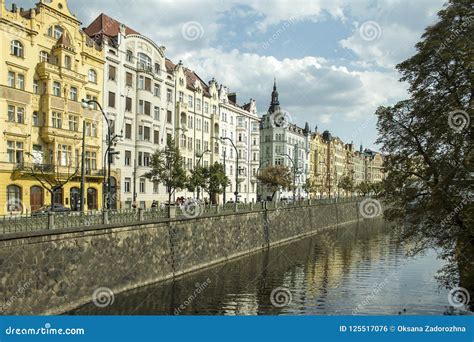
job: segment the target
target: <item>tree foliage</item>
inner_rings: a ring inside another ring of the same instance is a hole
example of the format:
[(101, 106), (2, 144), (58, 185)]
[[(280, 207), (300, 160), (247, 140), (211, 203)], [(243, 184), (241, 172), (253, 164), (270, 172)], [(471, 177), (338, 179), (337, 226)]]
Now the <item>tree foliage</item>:
[(277, 166), (269, 166), (263, 169), (257, 177), (257, 178), (261, 183), (269, 188), (273, 192), (272, 197), (273, 198), (276, 192), (281, 188), (286, 188), (288, 189), (292, 187), (292, 174), (290, 170), (287, 166), (275, 165)]
[(354, 189), (354, 182), (351, 176), (347, 175), (345, 175), (339, 180), (338, 185), (339, 188), (347, 192), (345, 193), (352, 192)]
[(420, 42), (416, 44), (416, 54), (396, 67), (402, 75), (401, 80), (409, 84), (410, 97), (390, 107), (382, 107), (377, 110), (379, 136), (378, 143), (382, 144), (382, 149), (388, 156), (384, 166), (388, 175), (384, 183), (385, 199), (387, 203), (386, 217), (401, 222), (404, 217), (409, 217), (410, 226), (403, 229), (402, 237), (414, 247), (413, 252), (419, 252), (432, 247), (442, 251), (442, 256), (451, 262), (444, 270), (444, 278), (456, 282), (453, 262), (462, 270), (465, 263), (463, 256), (466, 252), (471, 256), (474, 249), (474, 230), (472, 196), (473, 192), (473, 117), (473, 100), (474, 12), (471, 0), (452, 0), (438, 13), (439, 21), (426, 29)]
[(172, 137), (168, 137), (165, 149), (155, 151), (151, 159), (151, 163), (150, 164), (151, 170), (145, 174), (146, 178), (152, 181), (156, 181), (161, 183), (167, 187), (169, 194), (169, 203), (171, 203), (171, 197), (174, 191), (185, 188), (188, 183), (183, 159), (181, 156), (180, 151)]

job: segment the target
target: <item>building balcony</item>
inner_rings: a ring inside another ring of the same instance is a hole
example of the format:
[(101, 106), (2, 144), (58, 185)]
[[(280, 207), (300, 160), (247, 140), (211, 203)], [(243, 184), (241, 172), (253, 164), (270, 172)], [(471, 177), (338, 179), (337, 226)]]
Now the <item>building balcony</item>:
[(42, 62), (37, 65), (36, 70), (40, 78), (50, 78), (50, 74), (58, 75), (62, 77), (68, 77), (76, 80), (82, 82), (86, 82), (86, 76), (78, 73), (76, 71), (63, 67), (58, 66), (47, 62)]

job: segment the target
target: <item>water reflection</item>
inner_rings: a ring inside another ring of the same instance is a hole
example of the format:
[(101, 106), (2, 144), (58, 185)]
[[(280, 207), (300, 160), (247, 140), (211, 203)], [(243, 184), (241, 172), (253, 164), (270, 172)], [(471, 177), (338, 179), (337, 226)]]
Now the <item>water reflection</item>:
[[(372, 220), (324, 231), (314, 236), (252, 255), (171, 281), (148, 286), (116, 295), (113, 305), (103, 308), (96, 307), (91, 303), (74, 310), (68, 314), (171, 315), (175, 314), (196, 315), (257, 315), (290, 314), (442, 314), (449, 311), (448, 290), (439, 289), (434, 276), (442, 264), (433, 251), (414, 258), (405, 257), (405, 251), (391, 234), (391, 226), (380, 220)], [(287, 288), (291, 294), (291, 302), (282, 308), (272, 305), (270, 295), (276, 287)]]

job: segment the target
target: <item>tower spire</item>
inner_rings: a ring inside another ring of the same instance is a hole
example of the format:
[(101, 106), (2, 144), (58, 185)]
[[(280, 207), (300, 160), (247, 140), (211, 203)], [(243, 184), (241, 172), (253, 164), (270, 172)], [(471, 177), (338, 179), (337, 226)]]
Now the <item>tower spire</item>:
[(274, 78), (274, 82), (273, 89), (271, 96), (271, 103), (268, 111), (269, 113), (273, 113), (278, 111), (280, 110), (280, 106), (278, 97), (278, 93), (276, 85), (276, 78)]

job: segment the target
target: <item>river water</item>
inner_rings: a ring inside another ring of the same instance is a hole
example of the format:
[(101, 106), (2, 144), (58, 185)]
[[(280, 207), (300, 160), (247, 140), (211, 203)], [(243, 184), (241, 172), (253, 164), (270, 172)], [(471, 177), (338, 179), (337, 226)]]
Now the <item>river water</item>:
[(91, 302), (67, 314), (134, 315), (299, 315), (348, 315), (352, 314), (371, 315), (423, 315), (453, 313), (448, 301), (448, 290), (439, 287), (434, 275), (443, 265), (434, 251), (414, 257), (406, 257), (406, 251), (395, 238), (392, 227), (381, 220), (368, 220), (324, 231), (309, 237), (187, 275), (172, 281), (162, 282), (115, 295), (112, 304), (105, 307), (97, 307)]

